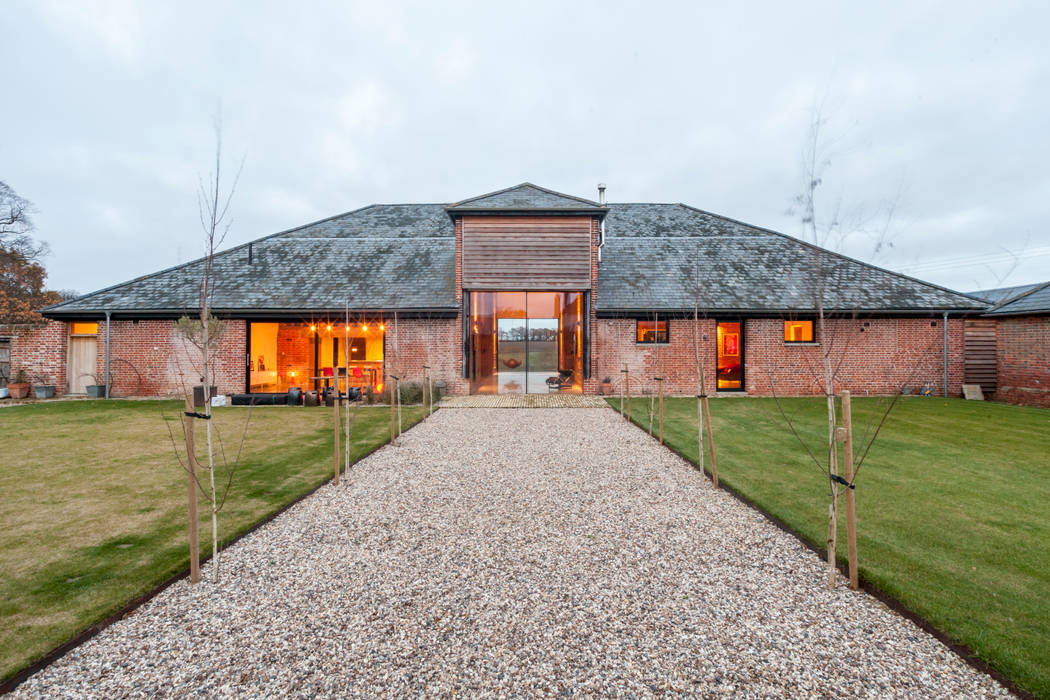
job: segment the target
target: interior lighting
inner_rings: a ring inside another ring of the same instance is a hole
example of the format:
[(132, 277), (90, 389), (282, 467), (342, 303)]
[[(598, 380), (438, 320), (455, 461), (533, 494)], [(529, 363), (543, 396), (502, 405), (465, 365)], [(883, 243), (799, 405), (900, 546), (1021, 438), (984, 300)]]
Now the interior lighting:
[(385, 331), (385, 326), (382, 324), (380, 324), (379, 329), (381, 332), (384, 331)]
[(332, 327), (331, 325), (327, 325), (327, 331), (332, 331)]
[(368, 328), (367, 324), (363, 324), (362, 327), (362, 331), (367, 332)]
[(310, 327), (310, 331), (312, 332), (316, 331), (316, 325), (311, 325)]

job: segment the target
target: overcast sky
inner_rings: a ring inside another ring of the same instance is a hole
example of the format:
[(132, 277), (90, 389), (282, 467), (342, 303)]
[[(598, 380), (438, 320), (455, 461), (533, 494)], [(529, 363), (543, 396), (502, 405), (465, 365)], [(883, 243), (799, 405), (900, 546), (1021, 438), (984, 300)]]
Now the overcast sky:
[[(825, 104), (828, 163), (819, 201), (824, 215), (840, 200), (843, 212), (863, 211), (867, 229), (877, 229), (879, 206), (897, 201), (887, 248), (873, 262), (960, 290), (1050, 280), (1050, 14), (1047, 3), (925, 2), (835, 3), (496, 3), (282, 2), (4, 2), (0, 51), (5, 97), (0, 116), (0, 178), (36, 205), (37, 237), (50, 242), (49, 286), (84, 293), (195, 258), (202, 252), (194, 189), (213, 152), (212, 118), (221, 99), (229, 169), (245, 158), (228, 246), (375, 202), (450, 202), (526, 181), (593, 199), (597, 182), (607, 182), (610, 201), (677, 201), (798, 236), (802, 225), (788, 210), (802, 183), (801, 159), (815, 103)], [(872, 260), (869, 238), (855, 236), (845, 251)]]

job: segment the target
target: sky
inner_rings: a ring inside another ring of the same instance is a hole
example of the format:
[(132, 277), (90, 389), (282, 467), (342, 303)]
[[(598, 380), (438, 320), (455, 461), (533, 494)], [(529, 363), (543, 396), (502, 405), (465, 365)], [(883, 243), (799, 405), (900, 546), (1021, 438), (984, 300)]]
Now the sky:
[(199, 257), (204, 247), (195, 191), (215, 155), (215, 115), (221, 112), (226, 183), (241, 166), (226, 247), (373, 203), (454, 202), (525, 181), (591, 199), (604, 181), (610, 202), (678, 202), (800, 237), (805, 232), (793, 200), (806, 186), (804, 159), (815, 119), (821, 122), (817, 222), (838, 221), (856, 234), (832, 241), (837, 249), (866, 261), (961, 291), (1050, 280), (1050, 51), (1050, 4), (1009, 2), (751, 3), (488, 2), (480, 3), (323, 2), (279, 3), (8, 0), (2, 14), (5, 106), (0, 112), (0, 178), (35, 205), (36, 237), (50, 243), (48, 286), (85, 293)]

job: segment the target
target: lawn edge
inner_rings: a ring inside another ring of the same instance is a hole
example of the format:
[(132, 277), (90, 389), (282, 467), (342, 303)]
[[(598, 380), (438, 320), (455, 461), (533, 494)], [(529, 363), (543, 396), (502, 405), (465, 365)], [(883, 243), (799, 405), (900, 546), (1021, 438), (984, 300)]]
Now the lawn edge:
[[(133, 613), (139, 608), (179, 581), (189, 577), (190, 570), (188, 562), (186, 567), (148, 591), (136, 597), (115, 612), (86, 628), (67, 641), (54, 648), (43, 656), (0, 682), (0, 695), (6, 695), (12, 692), (28, 678), (60, 659), (72, 650), (88, 641), (110, 626)], [(332, 483), (332, 477), (327, 477), (306, 492), (280, 507), (232, 537), (220, 551), (224, 551), (245, 537), (253, 533), (314, 494), (324, 487)], [(389, 446), (389, 442), (384, 441), (362, 454), (352, 463), (351, 467), (383, 448)], [(422, 417), (401, 434), (403, 435), (424, 422)], [(209, 554), (201, 560), (201, 569), (213, 556)]]
[[(1026, 700), (1041, 700), (1037, 696), (1023, 688), (998, 669), (979, 656), (968, 646), (952, 639), (946, 632), (935, 626), (901, 601), (883, 590), (862, 573), (858, 572), (860, 590), (874, 597), (896, 613), (907, 619), (946, 646), (970, 666), (976, 670), (989, 676), (1010, 692)], [(826, 562), (827, 558), (827, 549), (811, 541), (788, 524), (765, 510), (750, 498), (720, 478), (718, 489), (723, 490), (758, 513), (781, 530), (796, 539)], [(694, 459), (666, 442), (661, 445), (676, 455), (713, 484), (712, 474), (706, 469), (701, 469)], [(660, 444), (657, 435), (649, 435), (648, 431), (633, 419), (629, 420), (623, 415), (623, 420), (646, 436)], [(848, 580), (849, 574), (847, 565), (837, 561), (837, 569)], [(607, 400), (607, 406), (619, 415), (619, 410)]]

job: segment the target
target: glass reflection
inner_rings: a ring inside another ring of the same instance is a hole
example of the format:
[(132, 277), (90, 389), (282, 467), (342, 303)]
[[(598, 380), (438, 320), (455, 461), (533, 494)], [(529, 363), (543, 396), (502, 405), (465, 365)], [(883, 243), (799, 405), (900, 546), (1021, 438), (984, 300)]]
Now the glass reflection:
[(469, 370), (472, 393), (540, 393), (582, 390), (583, 307), (581, 292), (472, 292), (470, 296), (469, 355)]

